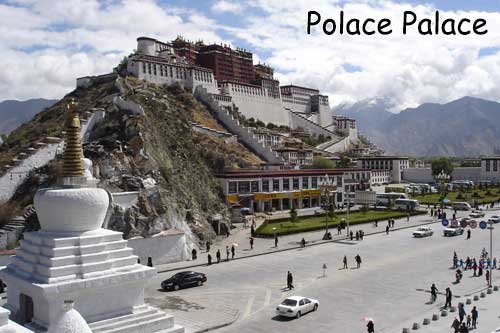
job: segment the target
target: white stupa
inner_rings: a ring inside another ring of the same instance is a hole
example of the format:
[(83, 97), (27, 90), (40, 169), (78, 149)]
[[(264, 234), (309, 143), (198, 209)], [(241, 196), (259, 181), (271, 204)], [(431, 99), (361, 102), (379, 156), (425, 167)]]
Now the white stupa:
[[(11, 311), (11, 318), (34, 331), (58, 333), (53, 327), (72, 327), (66, 324), (69, 319), (81, 316), (93, 332), (184, 332), (183, 328), (174, 324), (173, 317), (144, 303), (144, 289), (149, 280), (156, 275), (156, 269), (137, 264), (137, 258), (122, 237), (122, 233), (101, 228), (110, 204), (109, 194), (103, 189), (91, 187), (90, 161), (82, 159), (82, 149), (79, 136), (80, 126), (74, 103), (70, 103), (65, 149), (63, 157), (63, 174), (59, 188), (41, 189), (35, 194), (34, 203), (41, 226), (40, 231), (26, 233), (10, 263), (0, 274), (8, 286), (8, 303), (4, 306)], [(74, 303), (74, 310), (62, 307), (69, 300)], [(64, 333), (87, 332), (79, 323), (81, 330), (71, 331), (64, 330)]]

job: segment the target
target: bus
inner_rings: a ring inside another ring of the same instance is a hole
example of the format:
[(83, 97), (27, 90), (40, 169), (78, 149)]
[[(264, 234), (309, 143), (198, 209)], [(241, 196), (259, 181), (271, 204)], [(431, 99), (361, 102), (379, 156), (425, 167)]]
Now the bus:
[(389, 201), (393, 203), (394, 205), (395, 200), (400, 199), (407, 199), (407, 195), (404, 193), (400, 193), (393, 192), (389, 193), (377, 193), (376, 196), (376, 205), (384, 206), (388, 206), (389, 205)]
[(465, 202), (453, 202), (452, 204), (452, 208), (455, 210), (463, 210), (467, 211), (472, 209), (472, 208), (469, 203)]
[(418, 209), (419, 207), (419, 202), (418, 200), (406, 199), (396, 199), (394, 204), (394, 208), (397, 210), (409, 210), (413, 211)]

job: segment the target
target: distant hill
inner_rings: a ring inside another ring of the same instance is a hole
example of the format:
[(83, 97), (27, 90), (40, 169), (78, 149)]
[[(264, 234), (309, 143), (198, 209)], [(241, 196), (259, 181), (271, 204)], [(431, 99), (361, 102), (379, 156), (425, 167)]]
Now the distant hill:
[(52, 106), (57, 100), (40, 99), (32, 99), (24, 101), (11, 100), (7, 100), (0, 102), (0, 134), (8, 134), (22, 124), (29, 121), (38, 113), (48, 107)]
[[(438, 156), (442, 155), (455, 156), (476, 156), (482, 154), (492, 154), (494, 148), (500, 144), (500, 103), (471, 97), (464, 97), (457, 100), (444, 104), (427, 103), (415, 108), (406, 109), (398, 114), (393, 114), (382, 121), (376, 118), (385, 117), (383, 113), (377, 110), (371, 115), (369, 107), (357, 112), (362, 115), (359, 127), (375, 144), (392, 154), (401, 154), (417, 156)], [(367, 120), (372, 122), (366, 124)]]
[(386, 100), (382, 99), (365, 99), (352, 104), (341, 104), (334, 109), (334, 113), (350, 117), (357, 120), (358, 127), (362, 133), (367, 132), (377, 128), (382, 123), (394, 114), (388, 111), (391, 107), (390, 103)]

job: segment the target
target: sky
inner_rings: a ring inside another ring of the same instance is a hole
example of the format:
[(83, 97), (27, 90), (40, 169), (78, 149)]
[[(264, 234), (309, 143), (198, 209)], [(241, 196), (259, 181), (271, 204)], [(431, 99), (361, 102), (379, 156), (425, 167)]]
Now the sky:
[[(279, 0), (79, 0), (0, 0), (0, 54), (3, 64), (0, 74), (0, 99), (60, 98), (74, 89), (77, 77), (108, 73), (126, 56), (134, 51), (137, 37), (146, 35), (166, 42), (180, 35), (191, 40), (202, 40), (206, 43), (225, 43), (252, 51), (255, 63), (263, 62), (272, 66), (281, 84), (295, 84), (313, 87), (328, 95), (332, 106), (383, 97), (394, 112), (428, 102), (445, 103), (467, 95), (500, 101), (500, 0), (440, 0), (430, 1), (359, 0), (355, 1), (335, 0), (328, 1), (310, 0), (283, 1)], [(452, 36), (437, 35), (421, 36), (414, 27), (405, 35), (401, 34), (403, 11), (414, 10), (418, 19), (432, 18), (436, 10), (440, 11), (442, 19), (483, 18), (487, 20), (488, 33), (484, 35)], [(332, 18), (338, 23), (340, 10), (344, 11), (347, 19), (390, 18), (394, 32), (390, 35), (356, 36), (322, 34), (320, 26), (314, 27), (311, 35), (306, 33), (307, 13), (311, 9), (321, 13), (323, 19)]]

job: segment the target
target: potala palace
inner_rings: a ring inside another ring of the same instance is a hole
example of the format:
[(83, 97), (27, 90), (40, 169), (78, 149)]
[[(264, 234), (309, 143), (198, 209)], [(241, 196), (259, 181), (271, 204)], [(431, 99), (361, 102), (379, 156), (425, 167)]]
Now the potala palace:
[[(273, 77), (274, 72), (272, 68), (262, 64), (254, 65), (252, 53), (239, 49), (233, 49), (225, 45), (206, 45), (201, 42), (193, 43), (180, 38), (168, 43), (147, 37), (138, 37), (137, 51), (127, 59), (127, 73), (150, 83), (170, 85), (177, 83), (195, 92), (201, 90), (221, 106), (235, 109), (246, 118), (252, 118), (267, 123), (287, 126), (293, 129), (301, 129), (310, 134), (323, 135), (332, 139), (322, 145), (321, 149), (330, 152), (343, 152), (359, 140), (355, 120), (333, 114), (330, 108), (328, 96), (320, 94), (318, 89), (292, 85), (280, 86), (280, 82)], [(83, 86), (88, 78), (80, 78), (78, 84)]]

